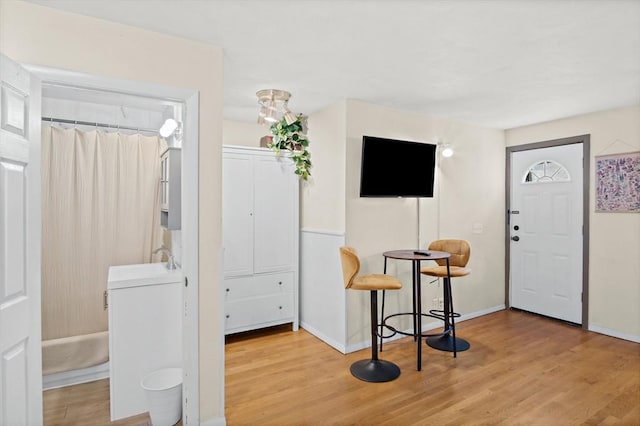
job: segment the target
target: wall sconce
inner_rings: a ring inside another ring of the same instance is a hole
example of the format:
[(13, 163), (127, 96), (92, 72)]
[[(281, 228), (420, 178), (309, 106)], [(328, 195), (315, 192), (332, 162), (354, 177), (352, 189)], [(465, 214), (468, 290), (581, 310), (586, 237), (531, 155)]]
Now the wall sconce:
[(453, 156), (454, 152), (454, 151), (451, 145), (449, 144), (440, 144), (439, 146), (441, 150), (441, 155), (446, 158)]
[(177, 121), (171, 118), (167, 118), (159, 130), (159, 133), (162, 137), (167, 138), (173, 134), (177, 130), (179, 125)]
[(279, 122), (283, 116), (287, 123), (287, 124), (291, 124), (297, 120), (296, 116), (288, 107), (288, 101), (292, 95), (288, 92), (283, 90), (273, 89), (266, 89), (256, 92), (260, 106), (257, 122), (260, 124)]

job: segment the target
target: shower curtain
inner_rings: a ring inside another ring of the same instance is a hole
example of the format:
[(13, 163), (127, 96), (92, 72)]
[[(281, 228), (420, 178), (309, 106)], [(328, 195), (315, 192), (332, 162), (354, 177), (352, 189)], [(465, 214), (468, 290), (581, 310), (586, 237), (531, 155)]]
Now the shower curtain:
[(108, 360), (108, 317), (103, 305), (103, 293), (107, 288), (108, 266), (151, 262), (153, 250), (161, 245), (159, 184), (160, 168), (160, 155), (166, 146), (164, 139), (137, 134), (131, 135), (97, 130), (85, 132), (77, 129), (66, 129), (43, 125), (42, 138), (42, 308), (43, 375), (84, 368), (100, 364)]

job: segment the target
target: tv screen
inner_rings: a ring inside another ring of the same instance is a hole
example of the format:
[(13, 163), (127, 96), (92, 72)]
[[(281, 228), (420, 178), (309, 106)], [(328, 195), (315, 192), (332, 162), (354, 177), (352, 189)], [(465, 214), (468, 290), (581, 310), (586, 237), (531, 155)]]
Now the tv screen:
[(433, 197), (436, 151), (436, 145), (424, 143), (367, 136), (363, 136), (360, 190), (360, 197)]

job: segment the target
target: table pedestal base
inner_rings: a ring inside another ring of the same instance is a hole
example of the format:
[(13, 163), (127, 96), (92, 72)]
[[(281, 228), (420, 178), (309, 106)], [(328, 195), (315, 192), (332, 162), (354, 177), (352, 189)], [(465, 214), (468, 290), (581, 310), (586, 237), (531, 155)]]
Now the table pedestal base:
[(399, 377), (401, 371), (398, 366), (391, 362), (383, 360), (375, 360), (367, 359), (353, 363), (350, 368), (351, 374), (358, 379), (369, 382), (386, 382), (391, 381)]
[[(444, 351), (453, 352), (454, 351), (453, 344), (453, 336), (450, 334), (446, 334), (448, 335), (428, 337), (426, 340), (427, 345), (435, 349)], [(470, 344), (465, 340), (460, 338), (455, 338), (456, 346), (456, 351), (459, 352), (468, 350), (470, 348)]]

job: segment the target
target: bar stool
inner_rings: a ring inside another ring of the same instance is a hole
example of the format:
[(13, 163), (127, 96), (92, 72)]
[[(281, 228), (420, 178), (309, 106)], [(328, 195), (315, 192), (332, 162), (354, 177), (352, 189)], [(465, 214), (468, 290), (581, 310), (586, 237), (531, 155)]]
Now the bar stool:
[[(429, 346), (439, 350), (453, 352), (455, 357), (458, 351), (464, 351), (470, 348), (470, 344), (465, 340), (460, 338), (456, 338), (455, 329), (455, 319), (461, 315), (453, 311), (453, 305), (450, 279), (447, 273), (446, 262), (443, 260), (436, 260), (438, 266), (428, 266), (420, 268), (422, 274), (434, 277), (443, 278), (444, 282), (444, 310), (430, 310), (431, 314), (437, 315), (444, 320), (444, 328), (445, 332), (441, 335), (429, 337), (425, 340)], [(433, 241), (429, 246), (429, 250), (449, 252), (451, 256), (449, 260), (450, 264), (450, 277), (462, 277), (470, 274), (471, 270), (466, 267), (470, 256), (470, 246), (468, 242), (464, 240), (448, 239)]]
[(350, 366), (351, 375), (361, 380), (369, 382), (387, 382), (396, 379), (400, 374), (400, 369), (396, 364), (378, 358), (377, 336), (378, 323), (377, 290), (397, 290), (402, 288), (402, 283), (394, 276), (382, 274), (357, 275), (360, 269), (360, 261), (355, 249), (348, 247), (340, 247), (340, 251), (345, 289), (370, 291), (371, 301), (371, 328), (372, 350), (371, 359), (357, 361)]

